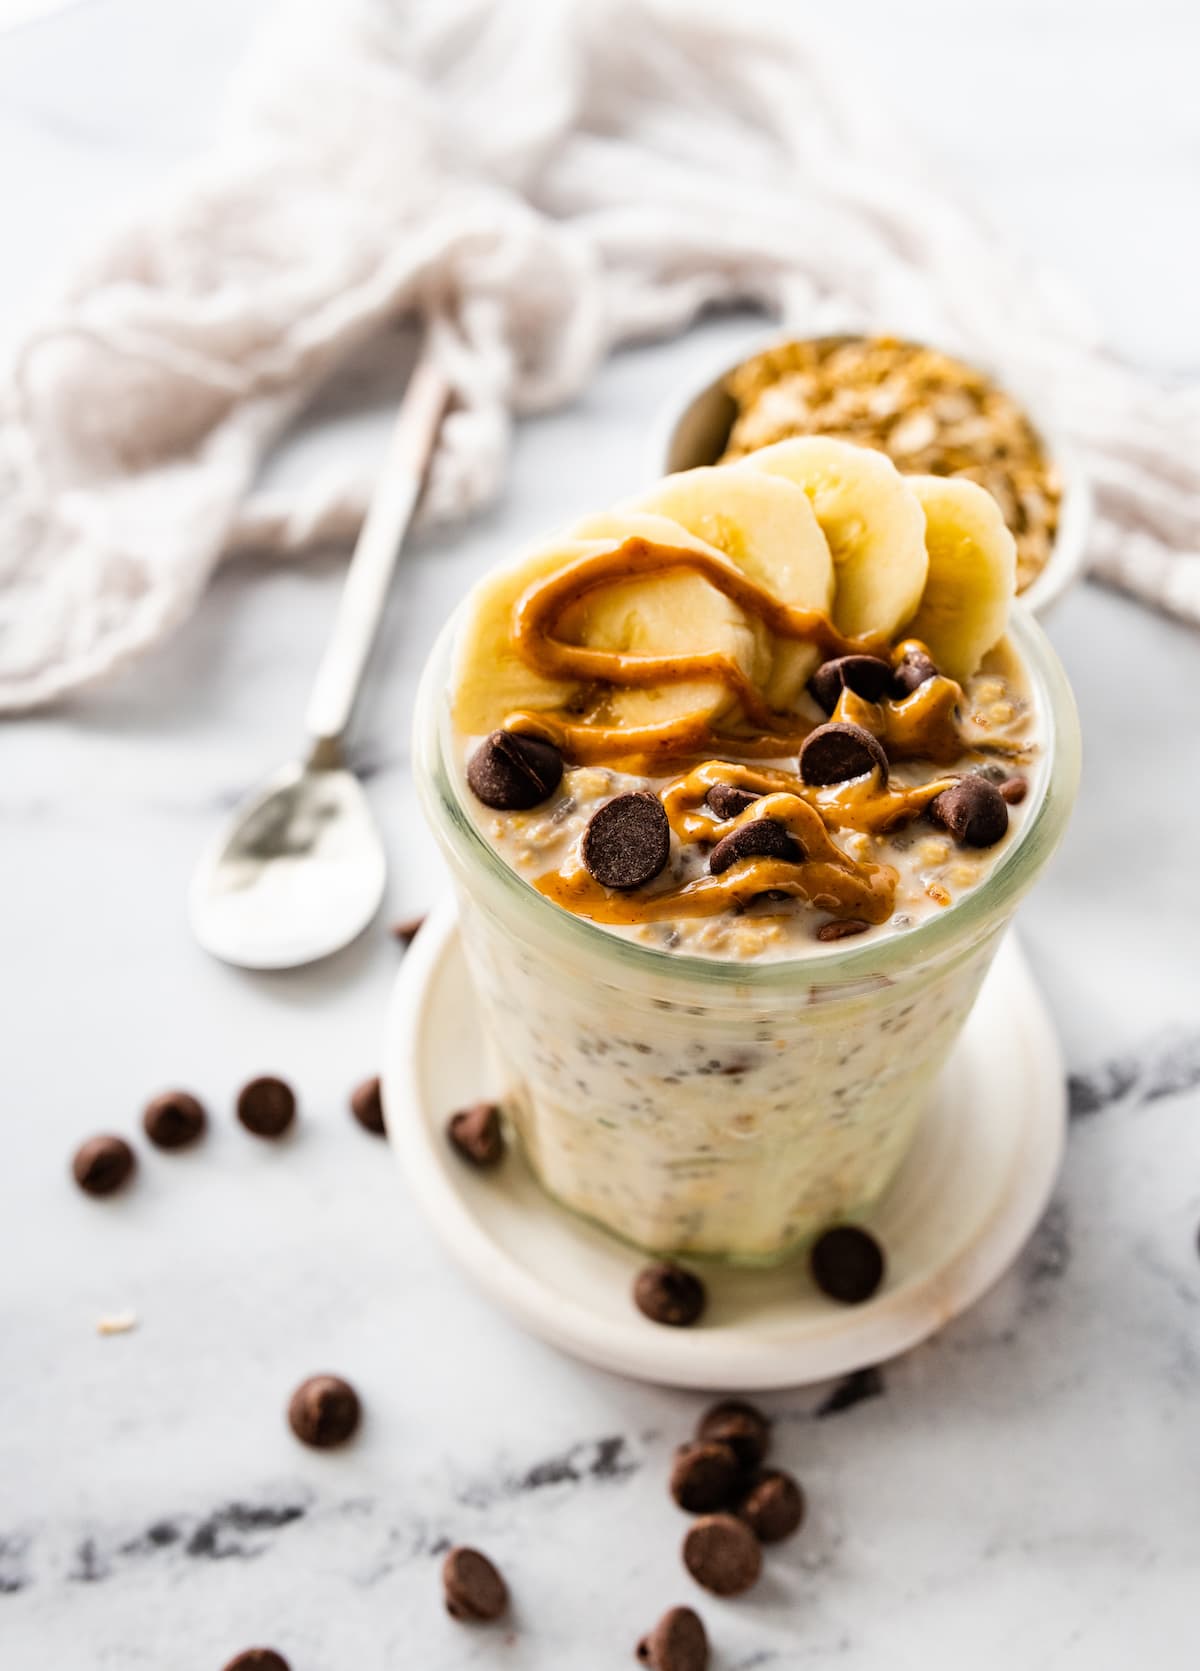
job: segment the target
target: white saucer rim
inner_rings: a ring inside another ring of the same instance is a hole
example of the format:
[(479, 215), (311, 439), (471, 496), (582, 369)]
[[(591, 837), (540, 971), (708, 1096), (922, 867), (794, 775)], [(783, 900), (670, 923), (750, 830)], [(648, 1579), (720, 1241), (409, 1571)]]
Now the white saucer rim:
[[(686, 1331), (665, 1330), (644, 1320), (631, 1308), (630, 1326), (597, 1316), (582, 1304), (541, 1285), (490, 1237), (454, 1185), (431, 1140), (418, 1078), (420, 1036), (433, 979), (457, 932), (457, 912), (449, 901), (433, 911), (404, 958), (388, 1009), (384, 1083), (385, 1108), (398, 1110), (387, 1129), (406, 1186), (462, 1274), (538, 1339), (607, 1371), (661, 1384), (700, 1389), (761, 1390), (809, 1384), (882, 1362), (911, 1349), (982, 1297), (1011, 1266), (1044, 1213), (1059, 1173), (1066, 1137), (1066, 1093), (1059, 1042), (1036, 985), (1012, 933), (997, 955), (1013, 960), (1013, 976), (1027, 988), (1018, 1018), (1025, 1029), (1024, 1052), (1041, 1062), (1040, 1074), (1061, 1087), (1057, 1119), (1038, 1105), (1029, 1121), (1034, 1142), (1022, 1146), (974, 1232), (943, 1267), (918, 1275), (859, 1308), (830, 1306), (827, 1327), (814, 1329), (809, 1317), (805, 1342), (792, 1348), (805, 1362), (789, 1364), (786, 1345), (745, 1339), (735, 1323)], [(569, 1223), (572, 1215), (546, 1198), (546, 1209)], [(603, 1236), (603, 1231), (580, 1220), (580, 1232)]]

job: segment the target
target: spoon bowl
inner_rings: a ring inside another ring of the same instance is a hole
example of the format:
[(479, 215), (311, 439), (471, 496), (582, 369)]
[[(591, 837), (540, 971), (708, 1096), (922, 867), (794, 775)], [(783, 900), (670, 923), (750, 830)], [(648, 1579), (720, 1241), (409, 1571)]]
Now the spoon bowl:
[(226, 962), (253, 969), (279, 969), (303, 964), (329, 955), (354, 939), (374, 917), (382, 900), (387, 875), (383, 843), (359, 780), (348, 769), (293, 762), (281, 768), (241, 802), (202, 858), (192, 880), (189, 903), (192, 928), (203, 947)]

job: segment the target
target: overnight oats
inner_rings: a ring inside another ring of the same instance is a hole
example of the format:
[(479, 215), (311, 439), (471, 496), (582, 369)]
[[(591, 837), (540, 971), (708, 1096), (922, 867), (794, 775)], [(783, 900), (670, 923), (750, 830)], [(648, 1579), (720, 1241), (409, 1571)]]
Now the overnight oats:
[(833, 438), (807, 437), (764, 448), (737, 464), (669, 476), (647, 495), (586, 521), (475, 587), (432, 658), (421, 690), (416, 745), (423, 799), (456, 880), (465, 948), (503, 1087), (502, 1105), (544, 1187), (559, 1200), (644, 1249), (760, 1262), (782, 1257), (827, 1226), (866, 1212), (894, 1176), (1011, 913), (1058, 839), (1073, 796), (1079, 751), (1071, 698), (1053, 655), (1033, 621), (1014, 613), (1015, 544), (992, 497), (969, 480), (902, 476), (883, 455)]

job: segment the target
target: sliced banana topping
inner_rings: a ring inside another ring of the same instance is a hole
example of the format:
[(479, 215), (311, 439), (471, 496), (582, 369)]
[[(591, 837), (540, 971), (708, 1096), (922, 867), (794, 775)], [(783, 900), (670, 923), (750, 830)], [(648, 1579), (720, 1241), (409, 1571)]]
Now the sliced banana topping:
[[(766, 630), (700, 576), (683, 571), (623, 581), (589, 593), (563, 614), (557, 631), (566, 642), (642, 656), (665, 656), (701, 653), (728, 656), (760, 690), (770, 671), (772, 645)], [(721, 718), (736, 705), (726, 683), (716, 679), (614, 689), (609, 702), (609, 723), (628, 729), (665, 724), (688, 717)], [(656, 546), (712, 552), (714, 548), (669, 517), (618, 508), (583, 520), (571, 533), (581, 540), (606, 540), (613, 546), (637, 536)]]
[(1016, 587), (1016, 545), (995, 499), (979, 485), (960, 477), (914, 476), (906, 479), (925, 511), (929, 571), (919, 608), (906, 634), (925, 643), (939, 669), (961, 683), (977, 671), (983, 659), (1004, 634), (1009, 606)]
[[(638, 510), (668, 516), (691, 533), (727, 555), (752, 578), (783, 602), (829, 614), (833, 602), (834, 574), (829, 548), (805, 491), (781, 476), (715, 467), (702, 467), (668, 476), (647, 493), (616, 508), (618, 512)], [(821, 657), (814, 645), (780, 639), (775, 641), (771, 668), (763, 692), (770, 706), (783, 712), (792, 708)]]
[(835, 571), (834, 622), (848, 636), (883, 633), (891, 637), (913, 615), (921, 599), (928, 567), (922, 507), (907, 481), (885, 455), (841, 440), (816, 436), (786, 440), (758, 450), (727, 469), (776, 473), (803, 489), (810, 499), (818, 523), (827, 540)]

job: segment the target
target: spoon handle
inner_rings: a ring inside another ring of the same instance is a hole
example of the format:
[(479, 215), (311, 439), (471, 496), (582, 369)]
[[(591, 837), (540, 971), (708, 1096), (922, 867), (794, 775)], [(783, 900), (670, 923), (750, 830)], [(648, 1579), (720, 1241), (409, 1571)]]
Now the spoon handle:
[(381, 470), (346, 575), (333, 629), (318, 671), (307, 708), (306, 725), (313, 740), (312, 765), (334, 764), (338, 745), (348, 725), (383, 614), (394, 569), (416, 505), (449, 393), (445, 378), (428, 353), (422, 353), (405, 390)]

